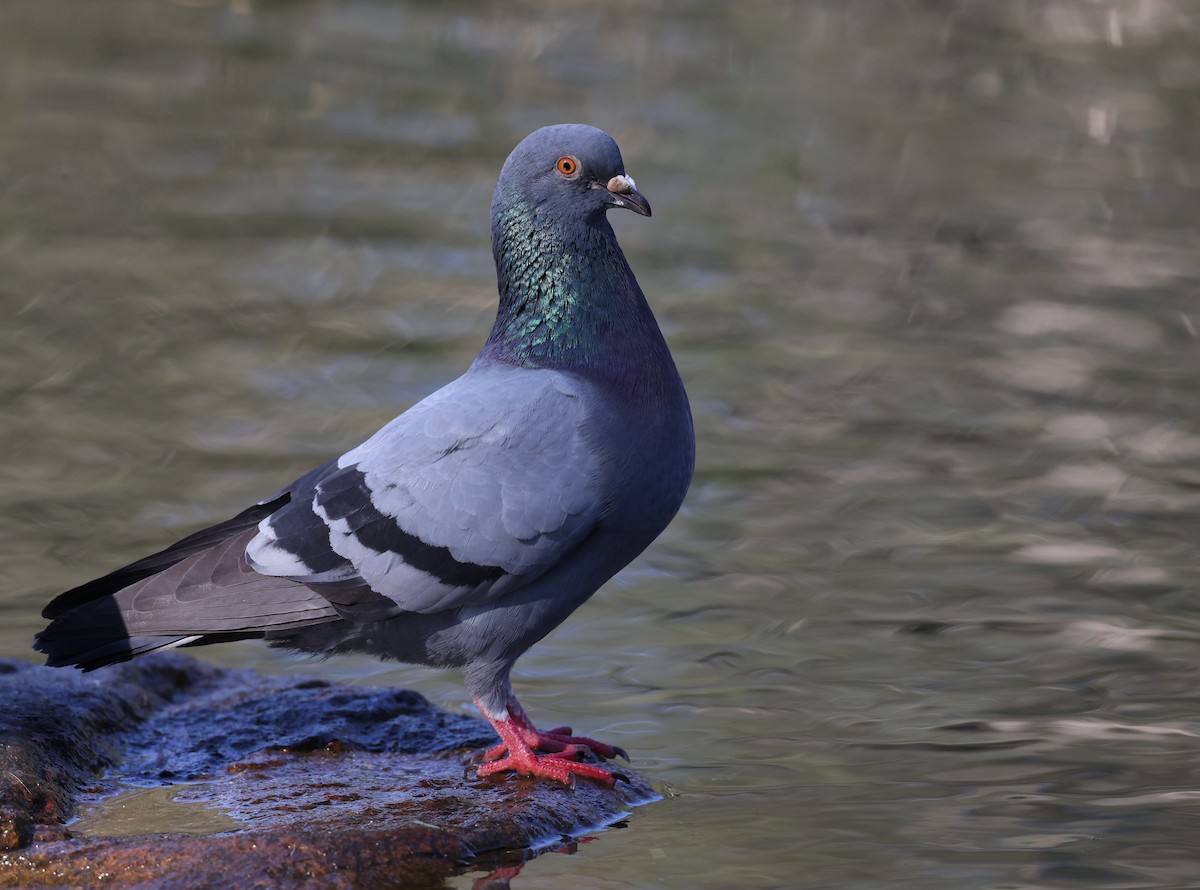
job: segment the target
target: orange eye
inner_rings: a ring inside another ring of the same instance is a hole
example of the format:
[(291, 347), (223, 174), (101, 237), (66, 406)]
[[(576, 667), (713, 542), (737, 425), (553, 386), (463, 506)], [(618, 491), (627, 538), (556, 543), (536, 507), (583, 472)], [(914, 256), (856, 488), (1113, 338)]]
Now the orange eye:
[(556, 163), (556, 170), (561, 174), (565, 176), (572, 176), (578, 171), (578, 162), (573, 157), (567, 156), (563, 156), (558, 159)]

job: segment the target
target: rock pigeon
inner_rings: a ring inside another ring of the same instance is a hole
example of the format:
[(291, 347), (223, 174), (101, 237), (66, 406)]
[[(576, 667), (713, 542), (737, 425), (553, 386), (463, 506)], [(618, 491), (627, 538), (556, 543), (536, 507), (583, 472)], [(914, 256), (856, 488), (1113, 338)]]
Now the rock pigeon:
[(611, 786), (621, 774), (581, 759), (587, 748), (604, 760), (625, 752), (562, 728), (539, 732), (519, 704), (509, 680), (513, 663), (653, 541), (678, 511), (694, 471), (694, 437), (688, 400), (672, 357), (605, 214), (613, 207), (651, 215), (611, 136), (588, 125), (557, 125), (535, 131), (515, 148), (502, 168), (490, 211), (499, 296), (498, 315), (485, 344), (465, 374), (409, 409), (358, 446), (228, 520), (56, 597), (42, 614), (53, 621), (34, 640), (50, 665), (96, 668), (161, 649), (252, 638), (300, 651), (324, 654), (358, 652), (409, 663), (461, 668), (473, 700), (501, 738), (477, 770), (481, 777), (505, 771), (572, 784), (579, 775)]

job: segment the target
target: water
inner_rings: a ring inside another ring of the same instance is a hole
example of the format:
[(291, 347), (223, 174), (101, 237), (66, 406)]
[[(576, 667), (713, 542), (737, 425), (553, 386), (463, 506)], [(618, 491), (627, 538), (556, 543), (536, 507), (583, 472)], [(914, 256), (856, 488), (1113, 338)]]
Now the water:
[[(625, 4), (121, 3), (11, 2), (0, 10), (0, 514), (0, 655), (24, 657), (49, 595), (225, 516), (356, 441), (466, 366), (490, 325), (494, 295), (486, 222), (491, 186), (506, 151), (536, 125), (576, 119), (613, 132), (656, 216), (613, 220), (690, 386), (700, 443), (697, 479), (683, 512), (654, 548), (518, 664), (515, 684), (532, 714), (622, 744), (668, 797), (568, 856), (545, 855), (527, 866), (514, 887), (1172, 888), (1200, 884), (1199, 564), (1200, 453), (1196, 281), (1200, 277), (1197, 10), (1181, 0), (1137, 2)], [(349, 658), (321, 665), (241, 643), (199, 653), (220, 663), (419, 688), (447, 707), (470, 707), (457, 676)]]

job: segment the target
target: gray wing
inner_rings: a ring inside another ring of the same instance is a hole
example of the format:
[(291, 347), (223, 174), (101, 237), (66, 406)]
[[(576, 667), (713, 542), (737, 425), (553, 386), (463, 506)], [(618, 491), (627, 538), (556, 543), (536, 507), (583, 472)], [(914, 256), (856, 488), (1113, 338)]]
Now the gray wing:
[(250, 564), (261, 574), (294, 578), (319, 591), (349, 616), (358, 609), (373, 618), (400, 611), (429, 613), (492, 600), (526, 584), (560, 561), (592, 531), (604, 511), (605, 462), (587, 439), (588, 392), (583, 383), (559, 372), (477, 365), (465, 375), (422, 401), (337, 461), (337, 468), (319, 481), (309, 502), (294, 502), (263, 520), (246, 551)]

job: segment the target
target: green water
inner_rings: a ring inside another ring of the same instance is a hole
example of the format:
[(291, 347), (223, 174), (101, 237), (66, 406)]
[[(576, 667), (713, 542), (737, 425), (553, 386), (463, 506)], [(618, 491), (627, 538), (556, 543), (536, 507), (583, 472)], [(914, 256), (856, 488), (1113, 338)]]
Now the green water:
[[(541, 124), (581, 120), (614, 133), (655, 217), (614, 217), (621, 241), (662, 323), (692, 397), (700, 445), (696, 481), (683, 512), (654, 548), (519, 663), (514, 682), (531, 714), (618, 743), (668, 796), (569, 856), (545, 855), (526, 866), (513, 887), (1187, 888), (1200, 876), (1199, 342), (1200, 214), (1200, 7), (1178, 2), (463, 3), (8, 2), (0, 15), (0, 655), (26, 657), (47, 597), (225, 516), (352, 444), (467, 366), (495, 311), (486, 213), (499, 164), (518, 139)], [(216, 662), (360, 682), (413, 685), (447, 707), (470, 707), (458, 677), (358, 659), (305, 662), (247, 642), (200, 652)], [(170, 798), (159, 796), (144, 816), (165, 825)], [(137, 825), (137, 796), (122, 811)]]

